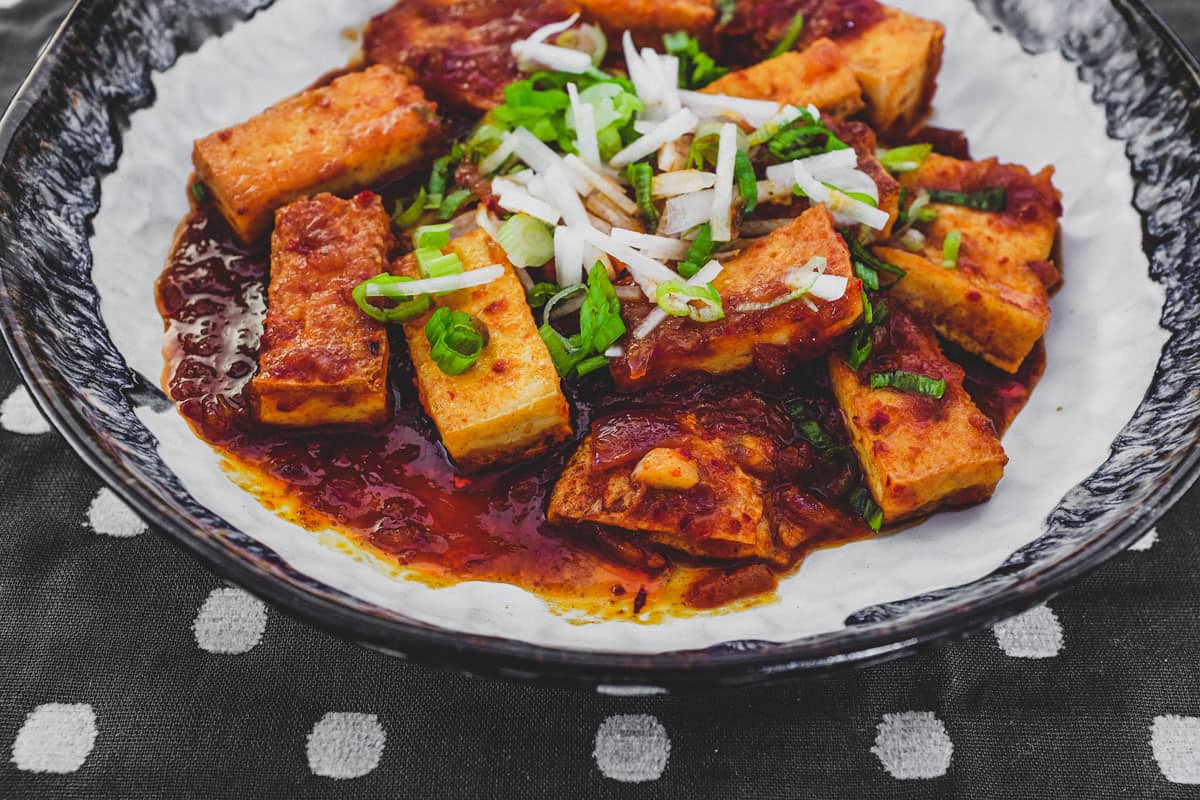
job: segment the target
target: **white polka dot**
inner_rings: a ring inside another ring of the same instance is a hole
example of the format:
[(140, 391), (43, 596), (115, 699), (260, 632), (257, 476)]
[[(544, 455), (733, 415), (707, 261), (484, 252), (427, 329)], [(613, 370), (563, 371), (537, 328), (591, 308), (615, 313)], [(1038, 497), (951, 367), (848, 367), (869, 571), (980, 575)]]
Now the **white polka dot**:
[(95, 713), (90, 705), (50, 703), (39, 706), (27, 715), (12, 747), (12, 761), (18, 769), (30, 772), (69, 773), (80, 769), (93, 748), (97, 734)]
[(328, 712), (314, 725), (307, 738), (307, 759), (311, 770), (315, 775), (337, 779), (357, 778), (367, 774), (377, 767), (381, 759), (386, 741), (386, 733), (376, 715), (350, 712)]
[(1156, 529), (1151, 529), (1148, 533), (1127, 548), (1131, 551), (1146, 551), (1151, 549), (1158, 540), (1158, 533)]
[(665, 695), (669, 692), (665, 688), (649, 686), (623, 685), (599, 685), (596, 690), (598, 694), (610, 696), (627, 697)]
[(0, 426), (6, 430), (15, 433), (29, 435), (43, 434), (50, 431), (50, 426), (35, 405), (25, 386), (21, 386), (8, 396), (0, 406)]
[(876, 740), (872, 752), (877, 756), (888, 773), (898, 779), (928, 779), (943, 776), (948, 770), (952, 760), (953, 745), (942, 722), (931, 712), (904, 712), (893, 714), (886, 714), (877, 728)]
[(593, 756), (599, 769), (604, 776), (620, 782), (636, 783), (656, 780), (661, 776), (667, 764), (671, 747), (667, 731), (655, 716), (642, 714), (634, 715), (622, 714), (608, 717), (601, 725), (596, 733)]
[(1182, 784), (1200, 784), (1200, 718), (1169, 715), (1155, 717), (1151, 733), (1152, 752), (1165, 778), (1172, 782)]
[(96, 533), (119, 538), (127, 538), (136, 536), (148, 530), (146, 523), (106, 486), (100, 490), (93, 500), (88, 511), (89, 525)]
[(198, 646), (205, 651), (220, 654), (238, 654), (247, 652), (257, 645), (266, 629), (267, 613), (265, 604), (242, 590), (234, 588), (218, 588), (210, 593), (193, 622), (193, 632)]
[(1017, 658), (1038, 659), (1054, 657), (1060, 653), (1063, 645), (1063, 635), (1061, 626), (1057, 617), (1051, 609), (1045, 606), (1039, 606), (1013, 618), (1003, 621), (993, 627), (993, 633), (1000, 648), (1006, 655)]

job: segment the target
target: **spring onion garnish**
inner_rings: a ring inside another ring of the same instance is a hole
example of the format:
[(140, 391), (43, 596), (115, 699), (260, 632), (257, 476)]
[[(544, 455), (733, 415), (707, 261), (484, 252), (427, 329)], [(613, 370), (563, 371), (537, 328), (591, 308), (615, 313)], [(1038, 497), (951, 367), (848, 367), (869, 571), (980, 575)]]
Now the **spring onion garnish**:
[(689, 318), (696, 322), (707, 323), (715, 322), (725, 317), (721, 296), (711, 283), (696, 286), (687, 284), (681, 281), (675, 280), (659, 284), (656, 294), (657, 305), (669, 315)]
[(532, 309), (536, 309), (544, 307), (561, 289), (556, 284), (545, 282), (540, 282), (535, 284), (527, 290), (527, 297), (529, 304)]
[(562, 290), (556, 297), (568, 291), (575, 293), (587, 290), (579, 315), (580, 332), (566, 338), (548, 323), (549, 313), (544, 314), (546, 320), (539, 330), (560, 376), (564, 378), (581, 377), (607, 365), (607, 358), (603, 356), (627, 331), (620, 315), (620, 301), (602, 263), (596, 262), (589, 273), (587, 286), (580, 285)]
[(889, 311), (887, 303), (878, 299), (871, 307), (871, 320), (856, 330), (852, 336), (847, 360), (850, 367), (855, 370), (859, 369), (865, 364), (872, 354), (873, 350), (874, 332), (888, 317)]
[(716, 0), (715, 7), (720, 14), (717, 24), (718, 27), (727, 25), (732, 22), (736, 14), (737, 6), (736, 0)]
[(394, 298), (395, 304), (390, 307), (379, 306), (369, 302), (369, 293), (372, 286), (380, 287), (403, 283), (414, 283), (415, 279), (405, 276), (395, 276), (384, 273), (361, 283), (352, 291), (352, 297), (362, 312), (379, 322), (392, 323), (405, 322), (420, 316), (432, 309), (433, 301), (429, 295), (404, 296)]
[(738, 190), (744, 201), (745, 205), (743, 210), (745, 214), (751, 214), (757, 209), (758, 201), (757, 180), (754, 168), (746, 152), (739, 150), (735, 153), (734, 175)]
[(698, 273), (702, 265), (708, 263), (715, 251), (715, 245), (713, 241), (711, 223), (705, 223), (698, 228), (695, 236), (690, 245), (684, 261), (677, 264), (677, 268), (681, 276), (686, 279), (691, 279)]
[(500, 228), (497, 234), (497, 241), (504, 250), (510, 261), (516, 266), (525, 268), (542, 266), (554, 257), (554, 241), (550, 230), (543, 222), (524, 214), (517, 214), (505, 222)]
[(877, 532), (881, 529), (883, 521), (883, 511), (875, 502), (870, 492), (865, 487), (858, 487), (849, 496), (848, 501), (853, 511), (861, 516), (872, 530)]
[(891, 285), (905, 277), (907, 273), (901, 268), (891, 264), (878, 257), (868, 248), (852, 235), (845, 236), (853, 260), (877, 272), (893, 276), (895, 280), (886, 285)]
[(392, 280), (383, 280), (384, 276), (366, 281), (365, 297), (384, 297), (394, 299), (401, 299), (424, 295), (430, 295), (456, 291), (462, 289), (488, 284), (504, 276), (506, 268), (498, 263), (480, 268), (436, 278), (415, 280), (399, 276)]
[(783, 126), (767, 142), (767, 146), (772, 155), (781, 161), (793, 161), (833, 151), (850, 149), (848, 145), (840, 140), (833, 131), (819, 121), (807, 109), (797, 109), (800, 113), (790, 122)]
[(465, 312), (439, 307), (425, 325), (425, 335), (431, 347), (430, 357), (446, 375), (460, 375), (472, 367), (480, 357), (489, 340), (488, 328), (481, 320)]
[[(586, 294), (588, 287), (583, 283), (578, 283), (559, 290), (545, 302), (542, 317), (543, 324), (549, 325), (556, 309), (561, 306), (570, 298), (579, 294)], [(577, 310), (582, 307), (582, 300), (573, 307)]]
[(210, 195), (208, 188), (204, 183), (197, 181), (191, 185), (191, 193), (196, 202), (203, 203), (209, 199)]
[[(632, 334), (635, 339), (643, 339), (656, 329), (662, 323), (669, 318), (669, 314), (660, 307), (655, 307), (642, 321)], [(723, 265), (715, 260), (711, 260), (691, 278), (687, 280), (687, 286), (701, 287), (712, 283), (721, 273), (724, 269)]]
[(900, 370), (890, 372), (872, 373), (870, 377), (870, 388), (875, 389), (886, 388), (936, 399), (943, 399), (947, 387), (946, 380)]
[(432, 247), (418, 248), (414, 253), (422, 278), (438, 278), (461, 273), (463, 269), (462, 263), (457, 254), (443, 254), (440, 249)]
[(853, 269), (855, 276), (861, 280), (865, 289), (876, 291), (880, 289), (879, 275), (877, 271), (871, 267), (857, 260), (853, 261)]
[(962, 239), (961, 231), (955, 230), (946, 235), (943, 245), (943, 259), (941, 265), (944, 269), (953, 269), (957, 268)]
[(711, 188), (715, 183), (716, 176), (712, 173), (691, 169), (684, 169), (655, 175), (652, 182), (652, 195), (655, 199), (662, 198), (668, 198), (700, 191)]
[(419, 250), (423, 248), (434, 248), (440, 250), (449, 244), (452, 225), (448, 223), (436, 225), (427, 225), (417, 228), (413, 236), (414, 246)]
[(413, 200), (407, 206), (401, 201), (396, 202), (391, 220), (397, 229), (404, 230), (410, 228), (418, 222), (425, 208), (427, 197), (427, 190), (422, 186)]
[(572, 28), (562, 32), (554, 39), (554, 44), (561, 47), (586, 53), (590, 55), (593, 67), (599, 67), (603, 62), (608, 50), (608, 40), (602, 29), (597, 26), (589, 24), (583, 24), (576, 28)]
[(991, 187), (972, 192), (965, 192), (937, 189), (928, 189), (932, 202), (961, 206), (981, 211), (992, 212), (1003, 212), (1007, 206), (1007, 191), (1005, 187)]
[(427, 194), (425, 208), (431, 210), (440, 209), (446, 196), (447, 189), (453, 186), (455, 173), (465, 154), (465, 150), (456, 142), (449, 153), (435, 160), (427, 185)]
[(659, 124), (649, 133), (632, 142), (611, 158), (610, 163), (613, 167), (621, 168), (654, 154), (662, 146), (694, 131), (699, 123), (698, 118), (689, 110), (684, 108)]
[(450, 219), (456, 215), (463, 206), (474, 197), (474, 192), (466, 188), (456, 190), (447, 195), (442, 201), (438, 210), (438, 215), (439, 219), (446, 220)]
[(915, 228), (908, 228), (900, 237), (899, 242), (908, 251), (914, 253), (919, 253), (923, 251), (926, 243), (926, 239), (925, 235)]
[(647, 228), (651, 230), (657, 227), (659, 215), (652, 198), (653, 169), (649, 163), (643, 162), (636, 162), (629, 165), (627, 172), (627, 179), (634, 189), (639, 211)]
[(881, 165), (890, 172), (899, 174), (918, 170), (932, 152), (933, 146), (929, 144), (914, 144), (883, 151), (879, 158)]
[(792, 50), (804, 27), (804, 17), (803, 12), (798, 12), (791, 21), (786, 31), (767, 57), (768, 59), (775, 58)]
[(728, 73), (728, 69), (718, 66), (713, 58), (702, 50), (699, 41), (684, 31), (664, 35), (663, 42), (667, 53), (677, 58), (679, 63), (678, 72), (678, 84), (686, 89), (697, 89), (702, 88)]
[[(819, 450), (824, 451), (834, 450), (838, 448), (836, 441), (814, 420), (808, 419), (797, 422), (796, 427), (800, 434), (809, 442)], [(789, 413), (793, 409), (789, 405)]]

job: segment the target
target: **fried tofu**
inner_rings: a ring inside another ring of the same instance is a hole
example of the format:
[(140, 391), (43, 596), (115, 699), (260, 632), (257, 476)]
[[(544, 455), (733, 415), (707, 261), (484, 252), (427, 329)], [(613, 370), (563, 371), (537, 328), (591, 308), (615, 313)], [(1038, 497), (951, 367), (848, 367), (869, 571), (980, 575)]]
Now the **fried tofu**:
[[(968, 162), (931, 154), (920, 170), (903, 176), (902, 183), (910, 190), (937, 188), (969, 192), (991, 187), (1006, 187), (1008, 199), (1004, 212), (987, 212), (941, 203), (930, 204), (938, 215), (936, 221), (923, 226), (926, 242), (924, 251), (916, 254), (894, 247), (876, 247), (876, 254), (907, 271), (907, 275), (891, 291), (931, 321), (940, 335), (1009, 373), (1015, 373), (1045, 333), (1050, 319), (1047, 284), (1057, 280), (1056, 269), (1046, 270), (1054, 247), (1061, 210), (1058, 193), (1052, 183), (1052, 169), (1033, 176), (1023, 167), (999, 164), (996, 160)], [(962, 234), (957, 269), (944, 269), (942, 264), (944, 240), (953, 230)]]
[[(628, 389), (665, 382), (680, 376), (699, 373), (724, 374), (752, 367), (758, 355), (772, 350), (792, 361), (817, 358), (829, 351), (836, 339), (852, 328), (863, 314), (861, 282), (853, 276), (847, 245), (835, 228), (833, 218), (824, 206), (815, 206), (767, 236), (756, 241), (725, 264), (725, 269), (713, 283), (723, 299), (726, 318), (717, 322), (701, 323), (673, 316), (642, 339), (630, 339), (624, 356), (610, 361), (612, 375), (621, 388)], [(739, 311), (739, 305), (772, 303), (791, 291), (784, 282), (790, 270), (804, 266), (816, 255), (827, 259), (827, 274), (848, 277), (849, 283), (845, 296), (835, 302), (815, 301), (816, 312), (803, 302), (793, 301), (767, 310)], [(632, 331), (651, 307), (626, 302), (627, 323)]]
[(259, 358), (259, 371), (250, 384), (257, 401), (257, 418), (267, 425), (302, 428), (338, 424), (380, 424), (390, 417), (388, 381), (389, 342), (384, 326), (361, 313), (350, 294), (359, 283), (385, 271), (392, 240), (391, 223), (378, 196), (368, 192), (348, 201), (324, 194), (279, 209), (271, 245), (271, 277), (268, 293), (268, 310)]
[(900, 138), (918, 126), (930, 109), (943, 56), (945, 29), (941, 23), (917, 17), (887, 6), (882, 6), (882, 19), (854, 35), (836, 39), (863, 89), (871, 122), (884, 138)]
[[(858, 371), (852, 370), (840, 352), (830, 357), (830, 382), (872, 496), (883, 511), (885, 523), (892, 524), (930, 513), (939, 507), (973, 504), (991, 497), (1008, 461), (991, 421), (976, 407), (963, 386), (964, 370), (943, 355), (933, 331), (901, 309), (894, 307), (887, 321), (887, 346)], [(939, 399), (887, 388), (871, 389), (870, 374), (902, 370), (946, 381), (945, 395)]]
[(421, 90), (387, 67), (377, 67), (344, 75), (322, 87), (311, 89), (281, 102), (248, 121), (197, 140), (192, 156), (198, 179), (206, 185), (220, 211), (240, 240), (249, 244), (267, 232), (277, 209), (299, 198), (323, 192), (341, 193), (358, 191), (381, 180), (420, 166), (441, 138), (435, 105), (427, 101)]
[(579, 0), (586, 18), (600, 25), (614, 42), (626, 31), (630, 31), (639, 44), (661, 48), (661, 38), (663, 34), (682, 30), (702, 39), (707, 39), (716, 21), (716, 11), (712, 0)]
[[(489, 341), (477, 362), (462, 375), (447, 375), (430, 356), (431, 347), (423, 331), (427, 316), (404, 325), (421, 402), (441, 434), (443, 444), (460, 469), (469, 471), (530, 458), (572, 435), (569, 407), (561, 389), (559, 377), (529, 310), (524, 289), (501, 248), (482, 229), (452, 241), (448, 249), (459, 256), (466, 271), (497, 264), (505, 265), (506, 275), (486, 285), (462, 290), (436, 298), (439, 305), (474, 315), (488, 327)], [(393, 271), (419, 278), (415, 261), (410, 255), (396, 264)]]
[(844, 118), (864, 108), (861, 88), (842, 50), (829, 39), (820, 39), (802, 52), (789, 52), (720, 78), (703, 89), (705, 93), (773, 101), (803, 107), (813, 103), (825, 114)]

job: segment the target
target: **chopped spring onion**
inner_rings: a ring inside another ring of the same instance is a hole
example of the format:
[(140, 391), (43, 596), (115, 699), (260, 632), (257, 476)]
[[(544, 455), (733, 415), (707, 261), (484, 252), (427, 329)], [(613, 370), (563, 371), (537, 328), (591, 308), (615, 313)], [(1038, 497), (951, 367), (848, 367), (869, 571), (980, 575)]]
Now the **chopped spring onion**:
[(450, 229), (452, 225), (448, 222), (438, 225), (421, 225), (413, 235), (413, 246), (417, 249), (424, 247), (435, 247), (439, 249), (444, 247), (450, 243)]
[(649, 257), (626, 245), (622, 245), (610, 236), (601, 233), (593, 228), (582, 228), (578, 232), (585, 240), (603, 252), (624, 263), (637, 283), (641, 286), (648, 298), (653, 298), (657, 284), (676, 279), (678, 275), (660, 262)]
[(791, 122), (782, 127), (778, 131), (767, 143), (767, 147), (771, 154), (781, 161), (792, 161), (839, 150), (851, 149), (834, 132), (805, 109)]
[(607, 361), (605, 355), (627, 332), (620, 315), (620, 301), (603, 265), (597, 262), (589, 272), (587, 286), (570, 287), (557, 294), (556, 298), (568, 292), (575, 293), (586, 290), (586, 295), (580, 307), (580, 332), (566, 338), (549, 324), (549, 305), (544, 316), (546, 321), (538, 330), (561, 377), (581, 377), (606, 365)]
[(781, 128), (789, 124), (801, 116), (801, 111), (798, 107), (791, 105), (785, 105), (781, 110), (765, 123), (757, 128), (748, 138), (748, 145), (752, 147), (764, 144), (776, 135)]
[(688, 169), (654, 175), (652, 186), (652, 198), (667, 198), (711, 188), (715, 184), (716, 178), (714, 173)]
[(397, 297), (395, 305), (391, 307), (378, 306), (369, 302), (371, 287), (402, 283), (416, 283), (413, 278), (405, 276), (396, 276), (384, 273), (361, 283), (353, 290), (352, 297), (362, 312), (378, 321), (388, 323), (405, 322), (423, 315), (433, 307), (432, 298), (427, 294)]
[(441, 220), (448, 220), (455, 216), (464, 204), (471, 200), (474, 196), (474, 192), (464, 188), (453, 191), (444, 198), (439, 207), (439, 213), (438, 215)]
[(783, 36), (768, 55), (768, 59), (777, 57), (792, 50), (804, 27), (804, 17), (803, 12), (798, 12), (793, 18)]
[[(670, 316), (660, 306), (652, 310), (643, 320), (633, 334), (635, 339), (642, 339), (648, 335)], [(712, 259), (692, 277), (688, 279), (687, 286), (703, 286), (707, 284), (711, 284), (724, 269), (723, 265)]]
[(569, 286), (582, 283), (584, 271), (584, 250), (587, 243), (567, 227), (559, 226), (554, 229), (553, 238), (553, 246), (555, 263), (556, 279), (560, 286)]
[(596, 125), (595, 110), (591, 104), (581, 102), (578, 89), (576, 83), (568, 83), (567, 88), (572, 110), (576, 135), (576, 146), (581, 158), (593, 168), (598, 169), (601, 165), (601, 160)]
[(1007, 206), (1007, 191), (1005, 187), (992, 187), (972, 192), (965, 192), (937, 189), (928, 189), (932, 202), (961, 206), (981, 211), (994, 212), (1003, 212)]
[(715, 322), (725, 317), (721, 296), (712, 284), (691, 285), (678, 280), (673, 280), (658, 285), (656, 293), (656, 301), (659, 308), (672, 316), (687, 317), (695, 321), (705, 323)]
[(734, 175), (738, 190), (745, 203), (743, 210), (745, 214), (751, 214), (756, 210), (758, 203), (757, 179), (754, 168), (747, 154), (739, 149), (735, 154)]
[(880, 288), (879, 275), (877, 271), (871, 267), (857, 260), (853, 261), (853, 269), (855, 276), (861, 280), (865, 288), (876, 292)]
[(683, 260), (677, 265), (680, 275), (686, 279), (691, 279), (700, 271), (701, 265), (709, 262), (715, 249), (710, 223), (705, 223), (698, 228), (695, 238), (692, 241)]
[(903, 173), (917, 171), (932, 152), (933, 146), (929, 144), (915, 144), (895, 148), (882, 152), (879, 157), (880, 164), (891, 173)]
[(945, 238), (943, 245), (943, 259), (941, 265), (944, 269), (956, 269), (958, 265), (959, 254), (962, 242), (962, 235), (960, 231), (954, 230), (949, 233)]
[(527, 298), (531, 309), (543, 308), (561, 289), (555, 284), (544, 282), (540, 282), (535, 284), (527, 290)]
[(204, 183), (197, 181), (191, 185), (191, 193), (196, 202), (203, 203), (209, 199), (210, 195), (208, 188)]
[(447, 188), (453, 185), (453, 176), (465, 154), (461, 145), (455, 143), (449, 153), (435, 160), (428, 181), (428, 194), (425, 209), (439, 209), (445, 196)]
[(883, 511), (876, 503), (868, 490), (862, 486), (854, 490), (849, 496), (848, 501), (852, 509), (859, 514), (873, 531), (877, 532), (881, 529), (883, 521)]
[(860, 242), (853, 236), (845, 236), (853, 260), (874, 271), (892, 276), (897, 280), (904, 278), (907, 273), (902, 269), (878, 257), (867, 247)]
[(499, 279), (505, 274), (505, 267), (499, 263), (480, 268), (436, 278), (401, 281), (368, 281), (365, 293), (367, 297), (385, 297), (395, 299), (424, 295), (438, 294), (487, 284)]
[(586, 53), (590, 55), (593, 67), (599, 67), (603, 62), (608, 50), (608, 39), (600, 27), (589, 24), (582, 24), (578, 28), (565, 30), (555, 38), (554, 43), (558, 46)]
[(658, 233), (669, 235), (680, 235), (710, 221), (714, 207), (715, 188), (672, 197), (666, 203)]
[[(817, 421), (809, 419), (797, 422), (796, 426), (801, 435), (814, 446), (822, 451), (835, 450), (838, 446), (836, 442), (822, 427)], [(793, 409), (789, 404), (789, 414)]]
[(873, 178), (856, 167), (851, 168), (833, 168), (823, 170), (819, 179), (828, 186), (835, 188), (860, 201), (878, 207), (879, 197), (878, 186)]
[(554, 240), (549, 228), (539, 220), (525, 214), (517, 214), (502, 225), (497, 234), (497, 241), (515, 266), (527, 268), (541, 266), (547, 263), (555, 255)]
[(925, 235), (915, 228), (911, 228), (904, 231), (899, 240), (900, 244), (909, 252), (918, 253), (922, 252), (925, 246), (926, 240)]
[(680, 90), (680, 96), (684, 106), (703, 119), (727, 119), (730, 114), (740, 117), (752, 126), (760, 126), (765, 124), (778, 114), (783, 106), (776, 102), (742, 98), (721, 94), (707, 94), (694, 91)]
[(736, 14), (737, 8), (737, 4), (736, 0), (716, 0), (715, 7), (720, 13), (717, 24), (718, 27), (725, 26), (732, 22)]
[(719, 66), (712, 57), (703, 51), (698, 40), (683, 31), (663, 35), (663, 41), (666, 52), (678, 59), (677, 85), (687, 89), (700, 89), (728, 73), (728, 69)]
[(392, 221), (395, 226), (402, 230), (412, 227), (418, 222), (425, 208), (427, 196), (426, 190), (423, 186), (418, 189), (417, 195), (409, 206), (405, 207), (402, 201), (396, 201), (392, 217)]
[(905, 210), (904, 201), (907, 191), (902, 189), (902, 193), (900, 205), (899, 223), (900, 229), (907, 228), (918, 222), (929, 223), (937, 219), (937, 210), (930, 207), (931, 197), (928, 191), (923, 189), (918, 190), (911, 204)]
[[(860, 369), (872, 355), (874, 343), (874, 332), (887, 318), (890, 312), (885, 301), (879, 299), (872, 305), (865, 294), (864, 318), (866, 323), (858, 328), (852, 336), (847, 360), (850, 367), (855, 370)], [(870, 310), (870, 319), (865, 319), (868, 306)]]
[(613, 239), (619, 243), (636, 248), (644, 254), (653, 258), (666, 259), (680, 261), (687, 258), (690, 249), (688, 243), (682, 240), (670, 237), (658, 236), (615, 227), (610, 234)]
[(639, 210), (648, 229), (655, 229), (658, 223), (659, 215), (652, 198), (653, 169), (649, 163), (639, 161), (629, 165), (627, 171), (627, 177), (634, 190)]
[(523, 41), (534, 43), (542, 43), (548, 41), (550, 37), (558, 35), (573, 27), (580, 17), (578, 12), (573, 14), (566, 19), (554, 23), (550, 23), (539, 28)]
[[(556, 309), (567, 300), (578, 294), (586, 294), (587, 290), (587, 285), (581, 282), (565, 287), (558, 291), (546, 301), (543, 310), (543, 324), (549, 324)], [(575, 311), (583, 305), (582, 297), (579, 303), (573, 307)]]
[(937, 379), (927, 376), (900, 370), (890, 372), (872, 373), (870, 377), (870, 385), (872, 389), (888, 388), (908, 393), (920, 395), (936, 399), (943, 399), (947, 387), (945, 379)]
[(475, 218), (477, 226), (485, 231), (489, 237), (495, 240), (500, 226), (499, 222), (490, 212), (486, 205), (480, 204), (476, 209), (475, 214)]
[(732, 123), (725, 123), (721, 129), (716, 169), (716, 180), (710, 221), (714, 241), (727, 242), (733, 239), (733, 191), (736, 161), (738, 127)]
[(654, 154), (660, 147), (694, 131), (699, 123), (698, 119), (692, 112), (685, 108), (674, 114), (659, 125), (651, 132), (634, 141), (614, 155), (610, 161), (612, 167), (621, 168)]
[(488, 329), (481, 320), (465, 312), (439, 307), (425, 324), (425, 335), (431, 347), (430, 356), (445, 374), (454, 376), (464, 373), (476, 363), (489, 341)]
[(426, 279), (444, 277), (450, 275), (455, 275), (463, 272), (463, 265), (458, 255), (453, 253), (443, 254), (440, 249), (433, 247), (424, 247), (415, 251), (415, 256), (421, 276)]

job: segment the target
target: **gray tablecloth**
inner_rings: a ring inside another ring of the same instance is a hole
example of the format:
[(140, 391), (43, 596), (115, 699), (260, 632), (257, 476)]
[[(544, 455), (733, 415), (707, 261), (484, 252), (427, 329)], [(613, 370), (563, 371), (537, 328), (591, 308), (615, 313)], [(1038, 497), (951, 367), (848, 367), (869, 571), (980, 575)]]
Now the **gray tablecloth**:
[[(1147, 538), (1050, 604), (966, 640), (941, 644), (914, 658), (812, 680), (790, 688), (694, 697), (604, 695), (486, 682), (397, 661), (317, 633), (219, 581), (152, 532), (111, 494), (46, 426), (6, 360), (0, 357), (0, 797), (638, 797), (885, 798), (1200, 797), (1200, 617), (1200, 540), (1194, 534), (1200, 494), (1193, 491)], [(64, 0), (0, 2), (0, 98), (7, 98), (65, 9)], [(1200, 1), (1153, 0), (1193, 47), (1200, 46)]]

